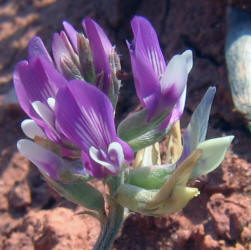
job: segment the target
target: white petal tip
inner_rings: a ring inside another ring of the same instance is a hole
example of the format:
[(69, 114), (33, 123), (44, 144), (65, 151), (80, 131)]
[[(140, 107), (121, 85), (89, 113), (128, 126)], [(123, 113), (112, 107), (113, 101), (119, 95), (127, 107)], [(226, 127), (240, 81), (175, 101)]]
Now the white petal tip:
[(26, 120), (22, 121), (21, 126), (22, 130), (26, 136), (30, 138), (30, 139), (34, 139), (36, 135), (37, 136), (42, 137), (42, 138), (46, 138), (46, 136), (43, 131), (33, 120), (29, 119), (24, 119)]
[(33, 143), (33, 142), (27, 139), (22, 139), (18, 141), (17, 144), (17, 148), (21, 154), (23, 154), (26, 158), (29, 154), (29, 148), (32, 147)]
[[(45, 104), (39, 101), (36, 101), (32, 103), (32, 106), (36, 113), (53, 128), (54, 127), (53, 120), (53, 111)], [(51, 104), (53, 105), (53, 101), (51, 99)], [(49, 97), (48, 99), (50, 99)], [(52, 99), (54, 98), (50, 98)]]
[(36, 113), (40, 115), (40, 110), (41, 102), (39, 101), (34, 101), (33, 103), (32, 101), (32, 106)]
[(187, 67), (187, 72), (188, 74), (191, 70), (193, 66), (193, 55), (192, 50), (185, 50), (187, 51), (183, 52), (182, 56), (186, 57), (185, 58), (186, 63)]
[(47, 100), (47, 102), (50, 108), (53, 110), (55, 109), (55, 102), (56, 104), (55, 98), (49, 97)]

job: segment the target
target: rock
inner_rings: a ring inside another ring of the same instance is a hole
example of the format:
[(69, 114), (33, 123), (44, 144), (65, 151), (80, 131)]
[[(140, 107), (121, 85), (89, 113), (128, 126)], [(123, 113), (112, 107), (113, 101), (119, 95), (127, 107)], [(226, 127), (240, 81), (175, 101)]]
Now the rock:
[(10, 238), (9, 238), (4, 242), (2, 250), (33, 250), (33, 244), (30, 238), (25, 235), (27, 234), (19, 232), (15, 232), (11, 234)]
[(249, 220), (251, 223), (251, 215), (250, 206), (251, 198), (244, 197), (238, 194), (235, 194), (227, 198), (223, 194), (217, 193), (212, 195), (208, 204), (207, 207), (213, 219), (216, 232), (221, 237), (227, 240), (237, 240), (240, 236), (242, 230)]
[(29, 186), (26, 180), (23, 181), (19, 183), (17, 183), (11, 191), (9, 195), (9, 201), (10, 205), (14, 208), (19, 208), (27, 206), (31, 204), (31, 194)]
[(228, 76), (234, 103), (237, 110), (246, 115), (248, 120), (251, 121), (251, 78), (250, 74), (251, 62), (251, 14), (246, 11), (231, 7), (227, 8), (227, 33), (225, 53), (228, 71)]
[(241, 233), (241, 239), (244, 244), (245, 245), (247, 249), (251, 249), (251, 222), (249, 221), (245, 227), (243, 229)]
[[(92, 230), (89, 226), (93, 225), (91, 221), (95, 219), (88, 218), (89, 224), (85, 221), (78, 215), (75, 214), (72, 210), (58, 207), (54, 209), (45, 211), (33, 212), (28, 213), (26, 217), (22, 221), (19, 225), (16, 230), (22, 231), (26, 232), (27, 236), (34, 242), (34, 248), (37, 250), (51, 249), (60, 250), (65, 250), (72, 249), (77, 250), (88, 249), (89, 245), (88, 241), (89, 241), (88, 235), (90, 234)], [(93, 238), (97, 237), (97, 231)], [(93, 224), (96, 226), (98, 224)]]
[(219, 243), (215, 240), (213, 239), (211, 235), (206, 235), (203, 242), (203, 248), (200, 249), (209, 250), (220, 250)]

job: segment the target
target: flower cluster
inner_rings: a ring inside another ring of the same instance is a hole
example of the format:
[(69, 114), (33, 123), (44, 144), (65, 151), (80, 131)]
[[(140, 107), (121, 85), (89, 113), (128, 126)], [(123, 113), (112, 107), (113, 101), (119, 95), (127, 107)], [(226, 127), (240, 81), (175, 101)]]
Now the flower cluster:
[[(121, 69), (119, 57), (115, 49), (100, 26), (90, 18), (84, 19), (83, 24), (84, 33), (79, 33), (67, 22), (63, 22), (64, 31), (54, 34), (52, 44), (52, 56), (47, 50), (39, 36), (31, 39), (28, 49), (28, 60), (19, 62), (14, 71), (14, 84), (20, 105), (30, 118), (23, 121), (21, 125), (23, 131), (30, 139), (21, 139), (17, 144), (19, 151), (33, 162), (39, 169), (47, 181), (60, 193), (70, 200), (97, 212), (100, 219), (104, 216), (104, 195), (87, 182), (93, 179), (101, 179), (106, 181), (110, 188), (110, 206), (115, 203), (134, 211), (149, 215), (160, 215), (177, 211), (185, 206), (191, 198), (199, 194), (198, 189), (186, 186), (189, 180), (212, 171), (221, 163), (233, 137), (227, 137), (205, 140), (210, 110), (216, 88), (210, 87), (194, 113), (182, 139), (179, 124), (185, 104), (188, 75), (193, 65), (192, 52), (188, 50), (173, 57), (167, 64), (161, 51), (156, 32), (147, 19), (137, 16), (131, 22), (134, 38), (132, 42), (127, 42), (131, 60), (132, 69), (137, 95), (143, 108), (125, 119), (116, 128), (114, 119), (121, 81), (117, 76)], [(168, 136), (167, 164), (161, 165), (158, 142)]]
[[(29, 141), (23, 140), (18, 143), (18, 148), (33, 162), (55, 179), (60, 179), (63, 170), (61, 166), (56, 165), (64, 160), (58, 158), (62, 156), (66, 158), (75, 158), (77, 154), (82, 160), (82, 173), (86, 172), (97, 178), (102, 178), (108, 174), (115, 175), (119, 173), (124, 162), (129, 163), (133, 158), (133, 152), (129, 145), (123, 141), (117, 136), (114, 121), (114, 108), (107, 95), (112, 84), (112, 67), (109, 63), (110, 57), (114, 54), (115, 50), (101, 28), (92, 20), (88, 18), (82, 22), (89, 39), (85, 38), (83, 34), (78, 34), (70, 24), (64, 22), (65, 32), (63, 31), (59, 34), (54, 34), (52, 46), (53, 60), (39, 37), (34, 37), (29, 44), (29, 56), (27, 61), (20, 62), (16, 67), (14, 74), (14, 84), (20, 104), (31, 120), (25, 120), (22, 124), (22, 128), (25, 134), (32, 139), (41, 138), (50, 142), (61, 151), (61, 156), (51, 152), (47, 152), (51, 157), (38, 161), (44, 149)], [(96, 71), (91, 72), (94, 82), (86, 82), (90, 78), (90, 74), (86, 77), (80, 73), (86, 71), (84, 60)], [(101, 82), (101, 90), (94, 85), (96, 81)]]

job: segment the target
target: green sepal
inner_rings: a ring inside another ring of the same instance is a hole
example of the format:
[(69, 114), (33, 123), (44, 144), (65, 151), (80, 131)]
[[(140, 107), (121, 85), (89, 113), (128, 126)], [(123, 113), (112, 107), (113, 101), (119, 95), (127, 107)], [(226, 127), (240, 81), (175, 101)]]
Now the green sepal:
[(109, 62), (111, 70), (110, 87), (108, 95), (112, 103), (115, 110), (116, 110), (116, 107), (118, 99), (119, 93), (121, 86), (121, 81), (122, 80), (118, 79), (117, 74), (121, 69), (120, 59), (118, 54), (116, 52), (114, 47), (113, 47), (109, 55)]
[(157, 190), (147, 190), (142, 188), (127, 184), (123, 184), (118, 189), (115, 197), (116, 201), (122, 206), (129, 208), (132, 211), (151, 216), (159, 216), (173, 213), (179, 211), (186, 206), (189, 201), (196, 196), (200, 194), (197, 188), (182, 186), (178, 185), (174, 187), (171, 193), (167, 199), (155, 205), (151, 205), (154, 198), (159, 191)]
[(151, 210), (150, 207), (147, 207), (148, 211), (148, 213), (152, 213), (152, 215), (158, 216), (166, 214), (171, 214), (179, 211), (185, 207), (191, 199), (199, 195), (200, 193), (198, 189), (192, 187), (182, 186), (176, 185), (178, 186), (175, 186), (168, 200), (165, 201), (159, 204), (159, 206), (153, 207)]
[(125, 119), (119, 124), (118, 129), (118, 134), (120, 138), (128, 143), (132, 148), (136, 152), (143, 148), (151, 145), (163, 139), (171, 128), (169, 125), (166, 129), (160, 129), (161, 122), (162, 123), (170, 112), (170, 109), (163, 113), (159, 117), (154, 117), (148, 122), (148, 110), (144, 109), (137, 112)]
[(166, 166), (162, 165), (164, 166), (159, 166), (143, 167), (130, 171), (129, 175), (128, 176), (128, 183), (148, 190), (155, 189), (159, 189), (170, 177), (175, 167), (175, 165)]
[(86, 81), (92, 84), (94, 84), (94, 80), (96, 76), (95, 71), (92, 52), (90, 47), (89, 40), (82, 34), (78, 33), (77, 36), (77, 42), (79, 59), (80, 67), (81, 74)]
[(207, 140), (199, 144), (196, 149), (198, 149), (202, 150), (202, 154), (198, 162), (194, 168), (190, 178), (195, 178), (199, 176), (204, 175), (214, 170), (220, 165), (223, 160), (228, 149), (231, 143), (234, 138), (234, 136), (228, 136), (224, 137)]
[(195, 150), (198, 144), (203, 142), (205, 140), (207, 132), (209, 116), (210, 116), (210, 112), (216, 89), (215, 87), (209, 87), (198, 106), (196, 108), (193, 113), (189, 123), (187, 127), (183, 136), (183, 152), (179, 162), (183, 161), (191, 152)]
[(199, 194), (199, 192), (197, 188), (188, 187), (186, 186), (194, 167), (197, 163), (201, 156), (202, 152), (201, 150), (196, 150), (180, 165), (173, 172), (169, 179), (168, 179), (160, 189), (149, 190), (136, 186), (128, 184), (121, 185), (118, 189), (115, 195), (115, 199), (119, 204), (128, 208), (135, 212), (138, 212), (143, 214), (160, 216), (159, 215), (176, 212), (185, 207), (186, 205), (191, 199)]
[(145, 208), (146, 206), (154, 197), (157, 194), (158, 190), (148, 190), (133, 185), (127, 184), (122, 184), (124, 185), (120, 185), (115, 195), (115, 199), (121, 206), (126, 207), (135, 212), (144, 213)]

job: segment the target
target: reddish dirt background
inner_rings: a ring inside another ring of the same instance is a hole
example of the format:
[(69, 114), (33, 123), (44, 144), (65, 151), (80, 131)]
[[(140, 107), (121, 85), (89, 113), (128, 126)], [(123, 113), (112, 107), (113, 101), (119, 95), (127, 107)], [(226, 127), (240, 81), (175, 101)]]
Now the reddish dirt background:
[[(113, 247), (119, 250), (192, 249), (206, 250), (231, 249), (251, 249), (251, 150), (251, 136), (246, 127), (246, 122), (243, 116), (234, 110), (228, 83), (224, 58), (225, 26), (225, 17), (226, 7), (230, 5), (251, 11), (251, 1), (223, 1), (201, 0), (188, 1), (176, 0), (142, 1), (98, 0), (93, 1), (81, 0), (70, 1), (62, 0), (0, 0), (0, 92), (1, 96), (0, 117), (0, 249), (7, 250), (38, 250), (91, 249), (99, 232), (99, 225), (92, 217), (76, 215), (83, 209), (63, 199), (48, 187), (35, 167), (29, 165), (28, 161), (16, 151), (16, 140), (23, 137), (19, 125), (26, 115), (16, 106), (3, 101), (8, 91), (12, 89), (12, 78), (11, 74), (16, 63), (26, 57), (26, 49), (29, 39), (38, 33), (49, 49), (53, 32), (61, 30), (61, 21), (66, 20), (72, 22), (80, 31), (82, 18), (88, 15), (94, 18), (103, 26), (121, 54), (121, 59), (125, 69), (130, 72), (128, 54), (124, 40), (132, 38), (129, 22), (135, 13), (149, 18), (157, 30), (167, 59), (189, 47), (194, 53), (194, 66), (189, 78), (187, 104), (182, 123), (185, 127), (192, 112), (208, 87), (212, 85), (218, 88), (210, 119), (208, 138), (232, 134), (236, 137), (221, 167), (206, 177), (202, 177), (197, 185), (200, 189), (201, 195), (191, 201), (182, 212), (160, 218), (149, 217), (133, 214), (127, 219)], [(130, 74), (129, 79), (124, 84), (118, 110), (118, 120), (136, 107), (138, 103)]]

